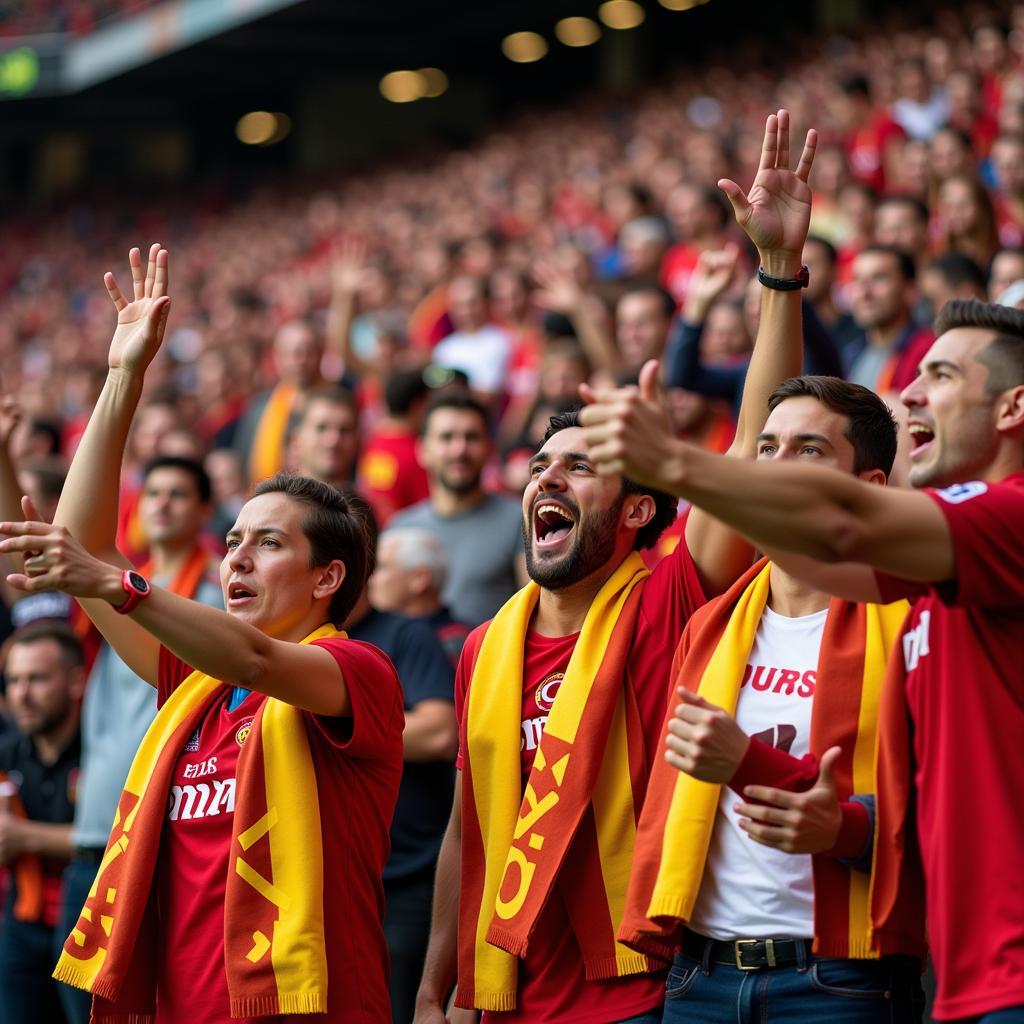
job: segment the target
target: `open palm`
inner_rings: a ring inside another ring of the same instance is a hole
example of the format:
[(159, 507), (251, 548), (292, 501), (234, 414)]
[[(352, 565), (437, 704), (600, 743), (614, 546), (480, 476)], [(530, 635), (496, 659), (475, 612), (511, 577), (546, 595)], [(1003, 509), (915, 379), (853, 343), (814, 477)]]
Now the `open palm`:
[(143, 372), (159, 350), (163, 339), (170, 303), (167, 293), (168, 283), (168, 253), (155, 242), (150, 248), (148, 262), (144, 273), (140, 250), (134, 247), (128, 255), (133, 282), (133, 299), (130, 303), (122, 294), (112, 273), (105, 274), (104, 282), (117, 311), (117, 322), (108, 353), (108, 366), (112, 369), (121, 369)]
[(812, 129), (808, 131), (802, 154), (795, 170), (790, 169), (789, 113), (785, 109), (768, 117), (759, 167), (753, 183), (747, 195), (734, 181), (724, 179), (718, 183), (731, 202), (737, 221), (761, 253), (774, 250), (800, 254), (809, 228), (812, 195), (808, 182), (817, 142), (817, 133)]

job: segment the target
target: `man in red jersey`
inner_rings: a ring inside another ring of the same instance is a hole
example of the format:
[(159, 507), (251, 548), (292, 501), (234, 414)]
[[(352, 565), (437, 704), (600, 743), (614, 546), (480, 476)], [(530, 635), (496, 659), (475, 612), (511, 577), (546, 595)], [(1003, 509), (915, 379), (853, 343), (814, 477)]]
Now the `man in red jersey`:
[[(575, 831), (563, 836), (546, 827), (547, 839), (532, 832), (528, 850), (537, 855), (552, 845), (569, 847), (550, 894), (532, 920), (527, 942), (483, 940), (468, 919), (477, 915), (482, 926), (517, 919), (506, 886), (489, 899), (485, 876), (500, 875), (506, 851), (498, 849), (495, 863), (481, 822), (514, 775), (515, 806), (532, 804), (533, 783), (562, 739), (554, 727), (581, 664), (595, 658), (597, 634), (604, 630), (614, 638), (625, 611), (599, 612), (612, 584), (675, 517), (675, 504), (668, 496), (622, 477), (602, 478), (595, 471), (575, 412), (554, 417), (543, 445), (531, 461), (531, 478), (523, 496), (523, 520), (530, 584), (468, 638), (456, 678), (456, 708), (460, 723), (459, 776), (452, 816), (439, 859), (431, 940), (418, 1000), (416, 1024), (476, 1018), (454, 1009), (446, 1019), (443, 1001), (455, 981), (458, 1007), (480, 1007), (489, 1024), (646, 1024), (660, 1020), (664, 991), (663, 973), (613, 944), (616, 915), (624, 897), (629, 865), (616, 874), (604, 870), (627, 845), (632, 809), (621, 832), (601, 831), (609, 793), (600, 789), (605, 763), (630, 756), (607, 788), (627, 797), (638, 812), (653, 759), (658, 753), (671, 656), (687, 617), (750, 563), (750, 549), (696, 511), (688, 521), (685, 540), (656, 567), (623, 601), (635, 614), (615, 688), (626, 724), (622, 746), (602, 742), (594, 764), (598, 784)], [(810, 133), (798, 169), (789, 170), (788, 114), (769, 117), (747, 230), (759, 242), (765, 266), (780, 267), (800, 248), (810, 215), (809, 173), (816, 138)], [(795, 370), (778, 346), (756, 348), (748, 383), (752, 398), (740, 423), (738, 444), (750, 443), (761, 424), (768, 391)], [(506, 776), (489, 772), (487, 740), (474, 749), (476, 707), (483, 717), (511, 691), (515, 746)], [(509, 636), (508, 656), (484, 672), (511, 610), (525, 606), (522, 635)], [(494, 948), (514, 955), (510, 987), (487, 986)], [(593, 757), (584, 724), (571, 759)], [(604, 960), (589, 954), (604, 934), (612, 937)], [(569, 760), (552, 761), (556, 777)], [(529, 896), (534, 872), (520, 890)], [(599, 691), (597, 671), (590, 694)]]
[[(905, 702), (912, 753), (902, 764), (916, 785), (916, 830), (924, 870), (929, 937), (939, 985), (933, 1013), (936, 1019), (991, 1023), (1024, 1020), (1024, 892), (1019, 877), (1024, 848), (1016, 797), (1024, 760), (1024, 583), (1024, 313), (999, 306), (957, 300), (944, 306), (935, 324), (938, 338), (923, 359), (918, 375), (903, 391), (912, 441), (910, 482), (921, 491), (871, 487), (822, 467), (742, 463), (690, 447), (669, 436), (661, 409), (632, 390), (607, 391), (583, 414), (589, 451), (603, 473), (622, 474), (681, 495), (741, 532), (764, 550), (794, 553), (780, 556), (788, 570), (841, 597), (870, 602), (916, 597), (891, 665), (892, 699)], [(880, 829), (913, 830), (915, 823), (886, 811), (887, 796), (879, 786)], [(900, 766), (895, 749), (882, 738), (880, 767)]]

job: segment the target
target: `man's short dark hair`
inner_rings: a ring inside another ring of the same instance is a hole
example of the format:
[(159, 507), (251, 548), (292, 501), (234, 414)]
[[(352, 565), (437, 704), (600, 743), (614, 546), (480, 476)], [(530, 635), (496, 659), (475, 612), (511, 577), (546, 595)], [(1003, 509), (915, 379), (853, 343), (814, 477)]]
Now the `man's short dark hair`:
[(955, 288), (964, 284), (973, 284), (983, 292), (986, 284), (984, 270), (969, 256), (959, 251), (950, 251), (934, 258), (928, 262), (926, 269), (938, 273), (949, 287)]
[(60, 619), (35, 619), (13, 632), (4, 643), (2, 648), (4, 665), (12, 647), (21, 644), (31, 644), (52, 639), (57, 645), (60, 652), (61, 662), (65, 670), (84, 666), (85, 661), (83, 647), (70, 624)]
[(886, 403), (870, 389), (837, 377), (806, 375), (787, 379), (769, 395), (768, 408), (769, 413), (787, 399), (802, 397), (814, 398), (830, 410), (847, 418), (848, 426), (844, 434), (854, 448), (854, 474), (879, 468), (888, 476), (891, 472), (897, 449), (897, 425)]
[[(622, 494), (645, 494), (651, 497), (655, 504), (655, 513), (651, 520), (637, 531), (633, 546), (633, 550), (642, 550), (652, 547), (658, 540), (664, 531), (675, 521), (678, 511), (678, 498), (660, 490), (641, 485), (623, 475), (622, 480)], [(578, 407), (552, 416), (542, 440), (542, 444), (562, 430), (582, 426), (580, 419), (580, 407)]]
[(420, 434), (425, 435), (428, 430), (430, 420), (433, 414), (439, 410), (448, 409), (459, 411), (466, 411), (475, 413), (480, 417), (486, 433), (490, 436), (490, 421), (486, 408), (468, 392), (454, 390), (440, 393), (430, 402), (425, 413)]
[(36, 478), (40, 495), (48, 501), (57, 501), (61, 495), (67, 475), (68, 465), (62, 457), (52, 455), (26, 460), (20, 467), (22, 471), (33, 474)]
[(389, 413), (395, 416), (407, 415), (415, 402), (427, 395), (430, 390), (421, 369), (399, 369), (391, 372), (386, 379), (384, 389), (384, 400)]
[(819, 235), (809, 234), (805, 240), (805, 244), (814, 244), (819, 246), (825, 253), (826, 259), (830, 266), (835, 267), (838, 261), (838, 253), (836, 247), (827, 239)]
[(52, 419), (40, 416), (31, 416), (28, 422), (28, 434), (34, 437), (41, 436), (47, 439), (48, 449), (45, 454), (51, 456), (59, 454), (61, 449), (62, 431), (60, 423)]
[(212, 497), (212, 487), (210, 479), (203, 465), (197, 461), (183, 456), (165, 455), (157, 455), (147, 462), (143, 470), (142, 478), (144, 483), (153, 472), (162, 469), (172, 469), (179, 470), (193, 477), (198, 498), (204, 504), (209, 503)]
[(907, 195), (890, 195), (880, 198), (877, 209), (887, 206), (902, 206), (912, 210), (917, 220), (921, 223), (926, 225), (930, 219), (930, 212), (926, 203), (917, 196)]
[(937, 336), (957, 328), (976, 328), (993, 331), (994, 337), (976, 357), (989, 369), (986, 390), (991, 397), (1011, 388), (1024, 384), (1024, 311), (997, 304), (958, 299), (946, 302), (935, 319), (934, 329)]
[(322, 385), (308, 392), (302, 404), (299, 416), (299, 423), (305, 418), (313, 404), (320, 402), (344, 407), (350, 410), (357, 419), (359, 414), (358, 405), (355, 395), (350, 389), (336, 385)]
[(343, 623), (355, 605), (374, 566), (375, 538), (368, 527), (364, 509), (332, 485), (306, 477), (287, 474), (279, 474), (257, 485), (253, 497), (270, 493), (282, 493), (306, 506), (307, 511), (302, 524), (303, 531), (310, 545), (310, 567), (325, 566), (337, 559), (344, 563), (346, 571), (341, 585), (331, 598), (328, 613), (330, 621), (336, 625)]
[(840, 77), (836, 83), (839, 90), (846, 95), (860, 96), (866, 99), (870, 100), (871, 96), (871, 88), (868, 79), (865, 75), (858, 73), (849, 73)]
[(635, 295), (645, 295), (650, 294), (657, 297), (663, 315), (668, 318), (674, 317), (676, 309), (676, 301), (667, 290), (656, 284), (641, 284), (627, 289), (619, 298), (619, 304), (628, 297)]
[(861, 248), (857, 256), (873, 254), (883, 254), (891, 256), (896, 263), (899, 272), (904, 281), (912, 284), (916, 279), (916, 268), (914, 260), (911, 255), (896, 246), (876, 243)]

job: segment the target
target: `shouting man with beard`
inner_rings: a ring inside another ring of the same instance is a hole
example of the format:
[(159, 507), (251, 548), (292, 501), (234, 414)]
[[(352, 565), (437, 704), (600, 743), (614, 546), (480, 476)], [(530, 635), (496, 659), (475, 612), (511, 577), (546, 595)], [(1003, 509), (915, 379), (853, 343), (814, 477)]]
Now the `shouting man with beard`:
[[(749, 567), (753, 553), (747, 544), (699, 510), (689, 515), (684, 541), (649, 574), (637, 552), (654, 544), (677, 514), (674, 498), (622, 476), (600, 476), (590, 455), (576, 411), (553, 417), (540, 450), (532, 458), (521, 510), (529, 583), (467, 638), (456, 676), (456, 711), (459, 724), (458, 777), (453, 810), (439, 858), (430, 944), (414, 1024), (475, 1020), (475, 1009), (483, 1009), (485, 1024), (650, 1024), (661, 1020), (665, 968), (614, 941), (624, 904), (640, 806), (659, 745), (672, 653), (688, 617)], [(751, 192), (747, 232), (783, 241), (805, 231), (811, 204), (807, 178), (815, 144), (810, 134), (797, 171), (789, 170), (788, 114), (769, 117), (760, 171)], [(783, 379), (800, 371), (783, 347), (758, 345), (751, 364), (736, 443), (747, 446), (761, 429), (768, 393)], [(445, 1017), (444, 1000), (455, 980), (457, 1009)], [(762, 250), (764, 266), (775, 267), (780, 254)]]

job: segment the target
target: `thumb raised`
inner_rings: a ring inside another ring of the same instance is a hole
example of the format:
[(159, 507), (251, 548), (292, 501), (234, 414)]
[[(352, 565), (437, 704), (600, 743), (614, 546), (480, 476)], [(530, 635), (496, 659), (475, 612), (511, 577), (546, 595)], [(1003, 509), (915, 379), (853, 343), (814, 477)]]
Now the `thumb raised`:
[(658, 381), (659, 361), (652, 359), (647, 361), (641, 369), (639, 376), (639, 389), (642, 398), (648, 401), (658, 402), (660, 391)]
[(828, 749), (822, 756), (820, 760), (819, 772), (817, 784), (823, 786), (833, 789), (835, 788), (834, 774), (839, 759), (842, 755), (842, 747), (835, 746)]

